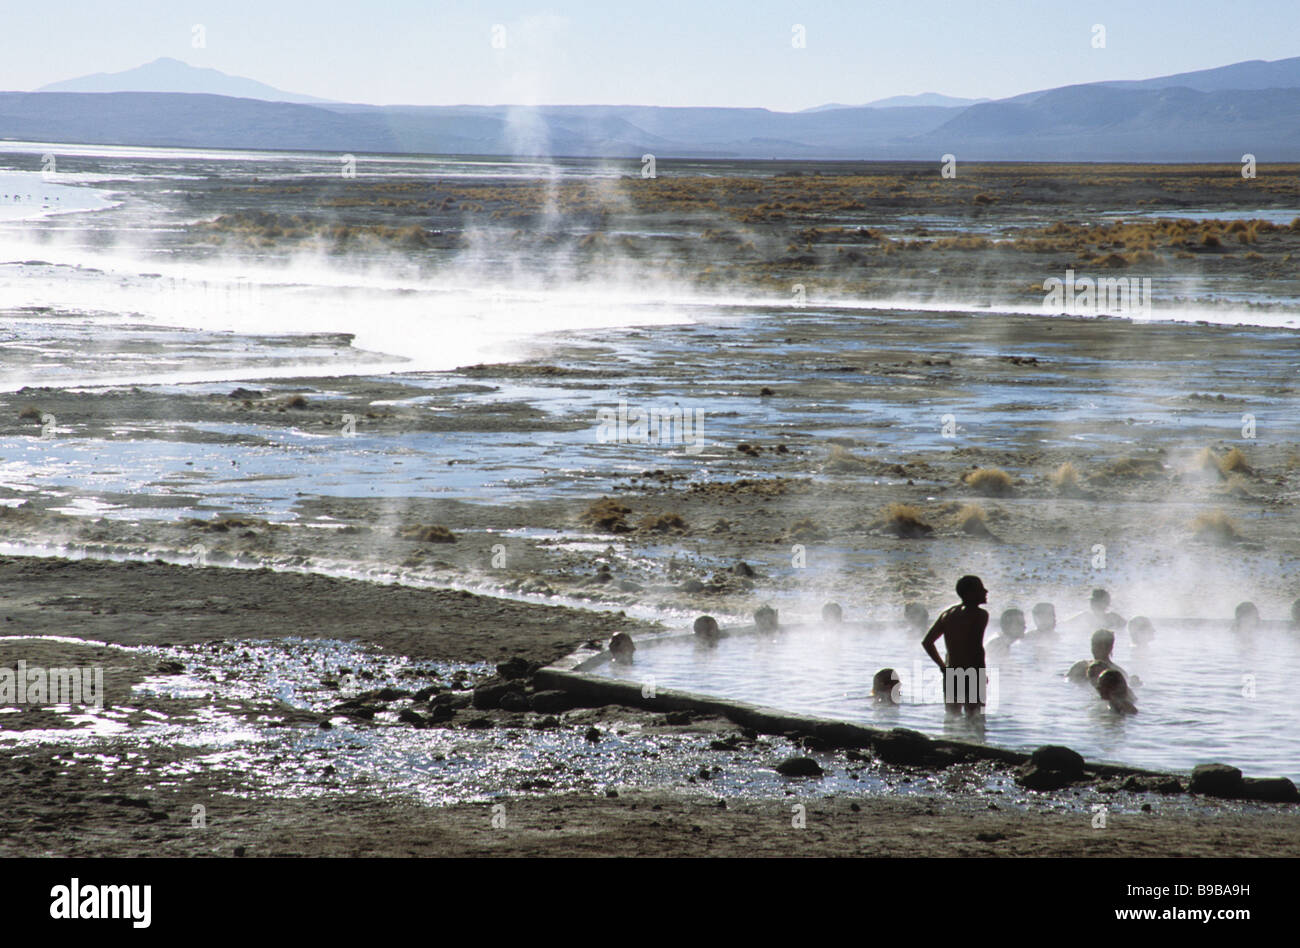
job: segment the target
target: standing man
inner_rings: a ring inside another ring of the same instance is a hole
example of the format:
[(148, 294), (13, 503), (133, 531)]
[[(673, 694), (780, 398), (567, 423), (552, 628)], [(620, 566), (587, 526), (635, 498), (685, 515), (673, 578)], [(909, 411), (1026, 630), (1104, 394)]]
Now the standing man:
[[(987, 602), (987, 591), (978, 577), (967, 575), (958, 580), (956, 587), (961, 603), (946, 610), (940, 615), (922, 641), (923, 648), (938, 666), (944, 678), (944, 695), (947, 713), (960, 713), (963, 709), (968, 716), (982, 712), (985, 694), (985, 655), (983, 638), (989, 617), (981, 605)], [(945, 640), (946, 654), (942, 659), (934, 643), (941, 637)]]

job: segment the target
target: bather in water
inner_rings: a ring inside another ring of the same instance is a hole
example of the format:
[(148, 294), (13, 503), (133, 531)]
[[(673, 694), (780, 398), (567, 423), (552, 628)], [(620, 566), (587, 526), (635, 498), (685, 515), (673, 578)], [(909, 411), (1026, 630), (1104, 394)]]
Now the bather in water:
[(1057, 632), (1057, 622), (1055, 608), (1051, 603), (1041, 602), (1034, 605), (1031, 611), (1031, 615), (1035, 625), (1034, 629), (1027, 633), (1026, 638), (1031, 640), (1043, 638), (1054, 637)]
[(1001, 660), (1009, 657), (1012, 646), (1018, 641), (1025, 637), (1025, 620), (1022, 610), (1013, 608), (1004, 611), (1000, 618), (1001, 635), (990, 641), (986, 646), (986, 658)]
[(1245, 601), (1238, 604), (1235, 610), (1235, 614), (1231, 629), (1233, 633), (1249, 635), (1257, 631), (1260, 621), (1258, 609), (1254, 603), (1249, 601)]
[(1155, 629), (1151, 620), (1144, 616), (1136, 616), (1128, 622), (1128, 629), (1134, 649), (1143, 649), (1155, 639)]
[(693, 627), (693, 631), (697, 641), (711, 647), (715, 645), (720, 638), (720, 629), (716, 619), (711, 616), (706, 615), (696, 618)]
[(904, 605), (903, 615), (909, 631), (924, 635), (930, 625), (928, 610), (919, 603), (911, 602)]
[(1124, 675), (1119, 671), (1113, 668), (1105, 671), (1100, 675), (1096, 685), (1098, 693), (1102, 699), (1107, 701), (1113, 711), (1122, 714), (1137, 714), (1138, 710)]
[(624, 665), (632, 663), (635, 650), (635, 645), (630, 635), (624, 632), (618, 632), (613, 635), (609, 641), (608, 648), (615, 662)]
[(873, 676), (871, 697), (876, 704), (896, 705), (901, 703), (899, 691), (900, 687), (898, 673), (892, 668), (885, 668), (880, 670)]
[(822, 619), (824, 624), (840, 624), (843, 619), (843, 612), (841, 606), (835, 602), (825, 603), (822, 609)]
[(1113, 669), (1124, 673), (1122, 669), (1111, 660), (1111, 654), (1114, 647), (1115, 637), (1114, 632), (1108, 629), (1099, 629), (1092, 635), (1091, 644), (1092, 660), (1080, 660), (1070, 667), (1066, 674), (1066, 678), (1072, 681), (1079, 682), (1089, 681), (1089, 667), (1094, 663), (1100, 663), (1104, 669)]

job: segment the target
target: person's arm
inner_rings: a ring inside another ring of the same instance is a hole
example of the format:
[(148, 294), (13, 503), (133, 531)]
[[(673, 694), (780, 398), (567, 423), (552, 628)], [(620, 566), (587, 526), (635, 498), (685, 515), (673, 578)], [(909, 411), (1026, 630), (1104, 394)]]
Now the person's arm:
[(935, 645), (936, 640), (943, 634), (945, 616), (941, 614), (922, 641), (923, 648), (936, 664), (942, 673), (947, 668)]

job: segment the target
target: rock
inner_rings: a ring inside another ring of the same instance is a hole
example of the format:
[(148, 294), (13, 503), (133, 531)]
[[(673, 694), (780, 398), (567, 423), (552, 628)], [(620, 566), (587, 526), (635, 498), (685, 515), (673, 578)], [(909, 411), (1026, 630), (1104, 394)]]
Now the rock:
[(522, 685), (514, 681), (508, 681), (497, 678), (490, 678), (473, 689), (472, 705), (475, 709), (484, 710), (492, 709), (500, 706), (501, 699), (507, 694), (512, 693), (522, 694)]
[(1243, 783), (1242, 795), (1245, 799), (1262, 802), (1289, 803), (1300, 802), (1300, 793), (1290, 779), (1283, 777), (1271, 778), (1246, 778)]
[(398, 722), (411, 724), (418, 728), (427, 727), (429, 722), (424, 716), (410, 709), (402, 709), (398, 714)]
[(547, 715), (539, 720), (533, 725), (535, 729), (540, 730), (554, 729), (559, 727), (559, 719), (553, 715)]
[(783, 761), (774, 768), (776, 772), (785, 776), (796, 777), (820, 777), (825, 773), (817, 761), (809, 757), (792, 757)]
[(159, 674), (169, 675), (182, 674), (186, 670), (182, 662), (171, 660), (167, 660), (159, 663), (156, 670)]
[(527, 696), (520, 692), (510, 691), (501, 696), (498, 706), (501, 710), (517, 713), (525, 712), (529, 711), (531, 707), (530, 702)]
[(519, 656), (515, 656), (503, 663), (497, 664), (496, 669), (500, 677), (507, 680), (513, 680), (527, 678), (535, 672), (538, 666)]
[(433, 723), (443, 723), (451, 720), (455, 717), (455, 712), (451, 706), (446, 704), (436, 704), (431, 706), (431, 710), (427, 720)]
[(693, 722), (694, 716), (692, 712), (688, 710), (668, 712), (664, 718), (665, 725), (676, 726), (688, 725)]
[(487, 729), (492, 727), (492, 721), (485, 717), (478, 717), (466, 722), (465, 727), (468, 729)]
[(702, 592), (705, 587), (701, 580), (691, 578), (685, 581), (678, 587), (681, 592), (689, 594), (694, 594)]
[(830, 746), (828, 742), (822, 738), (810, 735), (803, 738), (802, 745), (805, 750), (816, 752), (823, 752), (829, 750)]
[(1073, 777), (1079, 777), (1083, 775), (1085, 761), (1081, 755), (1067, 747), (1056, 745), (1046, 745), (1038, 748), (1031, 754), (1030, 765), (1043, 770), (1063, 772)]
[(927, 736), (916, 731), (904, 728), (894, 728), (877, 738), (875, 744), (876, 755), (883, 761), (892, 764), (923, 764), (930, 753), (932, 741)]
[(1153, 792), (1163, 794), (1175, 794), (1183, 792), (1184, 788), (1182, 782), (1177, 778), (1170, 775), (1148, 776), (1131, 775), (1124, 780), (1121, 786), (1117, 788), (1132, 792)]
[(601, 738), (601, 732), (596, 727), (592, 726), (584, 734), (586, 741), (593, 743), (599, 742)]
[(409, 698), (411, 694), (408, 690), (391, 687), (385, 687), (385, 688), (369, 691), (358, 697), (372, 701), (387, 702)]
[(752, 578), (755, 576), (755, 570), (744, 561), (738, 561), (732, 568), (732, 572), (739, 577)]
[(541, 713), (554, 713), (569, 710), (573, 705), (572, 699), (567, 692), (560, 690), (544, 690), (533, 694), (530, 701), (531, 710)]
[(449, 707), (459, 710), (469, 708), (472, 703), (472, 697), (470, 693), (451, 694), (448, 703)]
[(1029, 764), (1016, 776), (1015, 781), (1018, 785), (1026, 789), (1038, 791), (1058, 790), (1070, 785), (1077, 778), (1064, 771), (1052, 770)]
[(439, 694), (441, 690), (439, 686), (435, 685), (430, 685), (417, 691), (413, 696), (413, 700), (418, 703), (422, 703), (427, 702)]
[(1242, 795), (1244, 788), (1242, 773), (1238, 768), (1218, 763), (1201, 764), (1194, 768), (1188, 790), (1192, 793), (1221, 798), (1236, 798)]

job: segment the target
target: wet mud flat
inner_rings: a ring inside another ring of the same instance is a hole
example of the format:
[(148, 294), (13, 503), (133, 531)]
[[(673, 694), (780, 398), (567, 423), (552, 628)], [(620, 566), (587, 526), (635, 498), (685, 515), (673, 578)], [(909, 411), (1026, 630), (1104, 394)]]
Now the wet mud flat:
[[(1029, 790), (1017, 783), (1017, 770), (988, 759), (904, 764), (886, 753), (838, 746), (802, 732), (763, 733), (717, 715), (643, 710), (617, 704), (587, 707), (533, 679), (539, 665), (614, 627), (645, 634), (640, 625), (613, 616), (429, 590), (382, 589), (383, 598), (399, 600), (382, 613), (365, 600), (373, 584), (316, 577), (166, 565), (9, 558), (0, 561), (4, 631), (0, 661), (54, 667), (103, 666), (106, 687), (102, 707), (27, 707), (3, 716), (5, 852), (10, 855), (669, 855), (996, 854), (1095, 855), (1296, 853), (1295, 807), (1218, 800), (1101, 775), (1053, 790)], [(785, 776), (776, 768), (791, 758), (816, 762), (819, 776)], [(404, 598), (423, 619), (423, 631), (397, 632)], [(477, 654), (451, 630), (485, 623)], [(504, 682), (543, 710), (504, 701), (492, 682)], [(505, 642), (522, 653), (503, 663), (482, 661)], [(498, 622), (519, 631), (517, 640), (492, 636)], [(203, 602), (199, 616), (186, 603)]]

